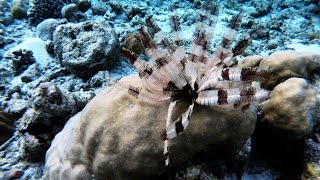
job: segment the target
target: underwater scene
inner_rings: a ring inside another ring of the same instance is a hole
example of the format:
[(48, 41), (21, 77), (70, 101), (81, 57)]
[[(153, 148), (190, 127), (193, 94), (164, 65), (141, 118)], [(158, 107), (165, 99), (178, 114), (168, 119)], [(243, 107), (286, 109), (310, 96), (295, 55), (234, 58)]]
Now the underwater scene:
[(0, 0), (0, 180), (137, 180), (215, 180), (219, 179), (234, 180), (320, 180), (320, 0)]

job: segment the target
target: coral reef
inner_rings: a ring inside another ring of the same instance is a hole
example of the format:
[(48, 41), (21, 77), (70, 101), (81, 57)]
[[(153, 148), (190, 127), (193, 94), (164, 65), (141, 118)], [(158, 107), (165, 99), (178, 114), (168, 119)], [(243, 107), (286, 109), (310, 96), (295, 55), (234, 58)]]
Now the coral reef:
[[(187, 44), (192, 43), (199, 20), (196, 12), (205, 0), (191, 0), (185, 1), (173, 0), (0, 0), (0, 109), (13, 115), (15, 121), (9, 121), (9, 127), (1, 122), (0, 138), (8, 139), (0, 147), (0, 179), (44, 179), (44, 156), (55, 135), (60, 132), (69, 118), (79, 111), (97, 94), (106, 92), (103, 89), (124, 76), (135, 73), (134, 69), (121, 57), (116, 60), (118, 64), (107, 69), (100, 70), (85, 78), (81, 78), (60, 63), (54, 48), (53, 34), (57, 26), (68, 23), (67, 17), (70, 21), (78, 22), (74, 15), (82, 12), (88, 20), (98, 23), (105, 21), (115, 34), (121, 45), (134, 52), (150, 63), (147, 52), (135, 45), (140, 42), (137, 29), (146, 24), (145, 19), (151, 15), (161, 28), (162, 36), (157, 36), (156, 41), (173, 34), (171, 30), (172, 20), (168, 22), (168, 16), (177, 15), (181, 29), (179, 34)], [(256, 22), (260, 23), (260, 29), (255, 35), (253, 43), (242, 54), (247, 57), (238, 56), (234, 68), (245, 69), (269, 68), (273, 74), (268, 81), (262, 82), (262, 86), (272, 91), (276, 96), (258, 105), (257, 120), (253, 134), (244, 143), (229, 145), (234, 147), (224, 147), (224, 144), (214, 144), (207, 149), (189, 157), (187, 161), (175, 167), (171, 167), (165, 172), (154, 169), (157, 179), (196, 179), (319, 179), (319, 143), (319, 126), (314, 123), (319, 121), (318, 116), (312, 116), (316, 113), (314, 97), (320, 97), (319, 55), (301, 52), (307, 51), (319, 54), (320, 50), (319, 41), (320, 28), (319, 23), (319, 0), (274, 0), (270, 1), (246, 0), (219, 0), (220, 11), (219, 16), (212, 16), (217, 19), (213, 37), (209, 37), (208, 47), (218, 47), (227, 30), (228, 18), (242, 10), (242, 23), (238, 30), (240, 35), (235, 40), (241, 40), (249, 29), (256, 27)], [(131, 142), (122, 140), (132, 133), (147, 132), (147, 130), (135, 129), (135, 122), (121, 120), (123, 124), (127, 123), (127, 131), (123, 130), (119, 136), (113, 136), (118, 130), (113, 129), (108, 146), (113, 147), (121, 142), (123, 146), (112, 149), (108, 147), (87, 148), (91, 151), (83, 150), (84, 155), (93, 154), (83, 161), (88, 167), (75, 165), (71, 175), (77, 177), (77, 173), (86, 168), (98, 169), (95, 162), (99, 163), (114, 154), (115, 159), (130, 160), (131, 154), (136, 157), (144, 147), (133, 148), (134, 152), (130, 151)], [(56, 159), (63, 159), (67, 157), (81, 157), (59, 145), (69, 146), (67, 142), (59, 142), (70, 128), (75, 127), (78, 122), (84, 122), (80, 118), (85, 118), (91, 128), (94, 123), (81, 113), (75, 122), (69, 121), (70, 126), (65, 128), (55, 140), (50, 153), (52, 158), (57, 153)], [(96, 129), (101, 133), (103, 128), (125, 127), (110, 120), (100, 128), (92, 128), (87, 130), (71, 130), (67, 132), (87, 132), (86, 136)], [(295, 123), (300, 128), (303, 123), (305, 128), (301, 128), (299, 132), (291, 125), (289, 131), (275, 122), (289, 123), (293, 119), (303, 121)], [(119, 90), (121, 97), (127, 97), (136, 103), (140, 101), (125, 94), (124, 90), (130, 88), (125, 84), (118, 84), (113, 91)], [(190, 124), (183, 134), (172, 141), (178, 141), (199, 126)], [(161, 143), (161, 139), (157, 136), (152, 143), (148, 138), (145, 143), (146, 149), (152, 149), (149, 145)], [(60, 167), (49, 166), (52, 173), (70, 167), (66, 162)], [(111, 176), (116, 176), (117, 171), (108, 162), (100, 166), (111, 169)], [(93, 143), (78, 147), (93, 147), (101, 142), (95, 142), (91, 136), (85, 142)], [(77, 51), (70, 51), (65, 57), (75, 57), (74, 60), (81, 59)], [(150, 125), (145, 125), (155, 137), (161, 129), (152, 129)], [(114, 149), (121, 149), (117, 152), (125, 152), (127, 156), (117, 158)], [(97, 112), (102, 120), (106, 112), (96, 111), (90, 107), (92, 114)], [(154, 159), (163, 165), (160, 149), (158, 154)], [(172, 151), (171, 162), (181, 157)], [(104, 148), (110, 151), (104, 154), (94, 154)], [(104, 100), (114, 102), (117, 95), (114, 91), (115, 95)], [(221, 135), (230, 134), (233, 129), (226, 129)], [(87, 179), (96, 179), (91, 170)], [(25, 18), (25, 9), (29, 7), (29, 18)], [(161, 117), (162, 125), (154, 128), (165, 126), (165, 117)], [(166, 8), (172, 5), (176, 7), (174, 12)], [(216, 48), (208, 48), (209, 53), (219, 50)], [(76, 144), (71, 141), (71, 147), (77, 150)], [(280, 106), (272, 112), (270, 106)], [(129, 105), (125, 107), (133, 109), (138, 106)], [(272, 117), (274, 121), (267, 121), (265, 117)], [(63, 6), (66, 10), (63, 17), (61, 11)], [(73, 4), (68, 6), (69, 2), (78, 5), (78, 11)], [(109, 106), (113, 109), (125, 104), (119, 103), (117, 107)], [(188, 151), (188, 147), (184, 147), (181, 152)], [(96, 160), (90, 164), (91, 156)], [(198, 107), (192, 112), (197, 115)], [(283, 104), (277, 98), (287, 101)], [(128, 36), (134, 32), (137, 36)], [(16, 61), (14, 70), (12, 61)], [(220, 129), (211, 129), (219, 133)], [(99, 137), (95, 140), (108, 139)], [(288, 108), (287, 112), (279, 111)], [(90, 47), (88, 43), (84, 51)], [(120, 118), (128, 118), (120, 114)], [(17, 16), (21, 12), (22, 18)], [(144, 87), (140, 95), (144, 94)], [(286, 118), (290, 114), (295, 116)], [(202, 146), (208, 142), (204, 140)], [(82, 124), (83, 129), (88, 127)], [(8, 132), (7, 136), (1, 134)], [(163, 114), (168, 113), (163, 109)], [(142, 162), (146, 159), (139, 158)], [(121, 167), (120, 162), (115, 162)], [(128, 167), (130, 163), (123, 166)], [(144, 169), (138, 171), (143, 173)]]
[[(170, 12), (170, 25), (174, 43), (170, 43), (159, 26), (155, 24), (151, 17), (146, 17), (146, 24), (149, 29), (139, 28), (139, 34), (138, 38), (148, 55), (153, 59), (154, 63), (144, 61), (143, 56), (139, 56), (133, 52), (123, 48), (121, 54), (130, 61), (138, 71), (140, 79), (136, 76), (124, 78), (115, 86), (104, 91), (90, 102), (82, 111), (70, 119), (63, 130), (56, 137), (46, 155), (46, 171), (45, 178), (50, 179), (77, 178), (87, 178), (92, 176), (99, 179), (129, 179), (154, 177), (165, 171), (165, 167), (161, 164), (161, 144), (155, 140), (161, 128), (161, 119), (167, 119), (166, 129), (160, 133), (160, 138), (165, 141), (164, 154), (166, 162), (168, 166), (168, 138), (172, 141), (170, 147), (171, 167), (177, 167), (199, 152), (208, 149), (210, 144), (223, 143), (230, 143), (235, 145), (234, 151), (237, 155), (242, 154), (247, 157), (241, 150), (253, 129), (242, 130), (244, 123), (246, 127), (255, 127), (256, 108), (248, 103), (265, 99), (268, 93), (255, 84), (257, 79), (263, 81), (263, 85), (272, 91), (271, 99), (260, 104), (261, 108), (259, 114), (262, 121), (273, 125), (288, 136), (294, 135), (295, 143), (280, 139), (286, 149), (296, 145), (301, 148), (301, 139), (313, 132), (318, 120), (318, 112), (319, 104), (316, 93), (306, 80), (292, 77), (310, 78), (319, 69), (319, 56), (313, 53), (277, 52), (266, 58), (259, 56), (247, 57), (236, 65), (234, 57), (244, 54), (244, 50), (251, 41), (255, 31), (246, 36), (239, 39), (239, 43), (231, 43), (235, 38), (242, 14), (234, 15), (227, 30), (222, 36), (221, 48), (212, 53), (209, 39), (212, 35), (205, 24), (206, 17), (215, 16), (214, 8), (209, 7), (203, 13), (199, 24), (196, 28), (195, 39), (191, 40), (190, 51), (185, 55), (183, 41), (180, 34), (180, 24), (174, 11)], [(283, 123), (281, 115), (296, 102), (298, 106), (298, 114), (291, 111), (290, 115), (296, 117)], [(299, 64), (305, 64), (306, 72), (298, 70)], [(296, 90), (282, 96), (287, 88)], [(253, 91), (245, 88), (241, 90), (242, 86), (252, 86)], [(267, 11), (261, 10), (262, 15), (271, 10), (269, 3)], [(292, 125), (287, 129), (283, 128), (282, 123)], [(270, 81), (267, 71), (273, 73)], [(297, 73), (285, 75), (290, 70)], [(284, 65), (291, 60), (291, 66)], [(127, 89), (131, 97), (123, 91)], [(281, 106), (282, 102), (287, 102), (286, 106)], [(236, 174), (236, 178), (241, 178), (241, 174)], [(231, 91), (239, 87), (240, 91)], [(200, 170), (195, 175), (200, 177)], [(280, 68), (280, 76), (276, 73)], [(278, 138), (278, 133), (272, 136)], [(237, 101), (237, 97), (244, 97)], [(209, 20), (210, 25), (215, 23)], [(275, 111), (272, 107), (278, 107)], [(131, 125), (131, 119), (135, 124)], [(251, 117), (248, 113), (253, 113)]]
[(28, 19), (32, 25), (36, 25), (43, 21), (44, 20), (50, 18), (57, 18), (61, 17), (61, 10), (64, 5), (70, 3), (70, 0), (54, 0), (56, 1), (48, 0), (31, 0), (29, 5), (30, 7), (28, 10), (27, 15), (28, 13)]
[[(161, 123), (158, 119), (164, 119), (166, 112), (163, 106), (158, 107), (153, 104), (145, 104), (145, 102), (134, 99), (125, 93), (123, 85), (129, 82), (138, 86), (140, 82), (138, 78), (129, 77), (122, 80), (119, 85), (104, 91), (90, 102), (82, 112), (71, 118), (65, 127), (56, 137), (46, 155), (46, 177), (50, 179), (69, 177), (88, 177), (92, 175), (96, 177), (109, 177), (122, 179), (131, 177), (135, 178), (146, 175), (148, 169), (150, 173), (161, 172), (158, 168), (155, 172), (151, 172), (150, 166), (156, 161), (161, 164), (160, 153), (161, 149), (156, 141), (152, 141), (148, 138), (139, 136), (145, 134), (158, 136), (153, 129), (161, 129)], [(268, 117), (270, 113), (274, 118), (272, 119), (285, 121), (290, 119), (279, 117), (281, 114), (288, 113), (288, 109), (279, 115), (275, 112), (282, 110), (286, 107), (293, 109), (293, 103), (301, 102), (302, 103), (298, 106), (302, 110), (297, 110), (298, 114), (291, 114), (290, 118), (294, 118), (298, 124), (296, 125), (292, 124), (292, 130), (278, 129), (280, 133), (289, 136), (295, 135), (294, 138), (298, 139), (311, 133), (318, 120), (316, 113), (318, 112), (318, 100), (315, 99), (315, 93), (305, 80), (298, 78), (291, 78), (280, 84), (272, 91), (271, 99), (263, 103), (261, 107), (266, 107), (261, 113)], [(194, 148), (200, 148), (204, 145), (195, 145), (200, 141), (206, 144), (210, 141), (215, 142), (219, 139), (225, 142), (229, 141), (221, 137), (231, 137), (228, 133), (234, 133), (234, 138), (243, 133), (236, 132), (241, 126), (235, 124), (231, 125), (227, 125), (230, 131), (220, 129), (225, 126), (228, 120), (223, 119), (231, 115), (211, 109), (208, 113), (205, 109), (196, 108), (195, 112), (195, 118), (191, 117), (189, 128), (182, 134), (173, 140), (172, 151), (173, 163), (175, 163), (187, 153)], [(265, 135), (271, 133), (272, 135), (266, 144), (270, 146), (277, 138), (278, 146), (273, 148), (272, 152), (284, 155), (287, 151), (293, 147), (297, 147), (298, 152), (293, 152), (286, 156), (287, 160), (292, 160), (293, 156), (299, 159), (295, 153), (301, 152), (301, 141), (292, 143), (272, 132), (268, 130), (265, 125), (260, 125), (259, 132), (267, 131)], [(238, 66), (248, 67), (253, 67), (267, 59), (260, 56), (246, 57), (244, 62), (238, 64)], [(152, 151), (159, 155), (152, 155), (153, 159), (146, 169), (140, 166), (140, 157), (143, 165), (150, 160), (148, 157)], [(305, 120), (306, 126), (298, 122), (303, 117), (303, 113), (315, 113), (304, 118), (315, 118), (310, 121)], [(297, 57), (291, 63), (299, 62), (301, 58), (308, 60), (309, 54), (302, 57), (300, 54), (296, 54)], [(275, 111), (268, 111), (267, 107), (271, 104), (281, 106)], [(135, 126), (134, 132), (127, 119), (133, 119)], [(84, 154), (78, 149), (86, 149), (86, 152), (94, 153), (96, 155)], [(205, 140), (197, 139), (210, 133), (210, 137)], [(264, 172), (268, 174), (260, 176), (278, 176), (272, 172)], [(184, 138), (188, 138), (188, 142), (192, 142), (192, 147), (187, 147), (187, 141), (183, 141)], [(148, 127), (152, 125), (152, 129), (144, 127), (141, 123), (146, 123)], [(68, 156), (61, 156), (57, 160), (57, 154), (68, 154)], [(149, 119), (150, 116), (155, 116), (151, 122), (143, 119)], [(199, 129), (202, 133), (199, 137), (195, 134)], [(286, 59), (286, 56), (282, 56), (283, 59), (276, 59), (281, 62)], [(178, 150), (180, 142), (184, 150)], [(69, 163), (77, 165), (70, 169)], [(129, 165), (128, 169), (122, 171), (120, 167), (124, 168)], [(303, 128), (300, 130), (295, 129), (297, 125)], [(274, 96), (282, 92), (278, 99)], [(215, 117), (214, 120), (202, 116)], [(270, 102), (279, 101), (280, 96), (280, 102), (275, 104)], [(288, 94), (288, 89), (295, 90)], [(88, 141), (81, 141), (85, 136)], [(68, 172), (68, 177), (61, 172)], [(102, 137), (104, 138), (97, 141), (97, 137)], [(143, 169), (142, 176), (138, 171)], [(123, 154), (131, 154), (130, 158)], [(246, 118), (240, 121), (244, 124), (245, 120)], [(199, 127), (204, 123), (206, 127)], [(71, 159), (78, 159), (77, 163)], [(71, 146), (62, 145), (62, 142)], [(127, 176), (129, 171), (132, 176)], [(285, 148), (279, 151), (279, 147)], [(120, 113), (126, 117), (119, 116)], [(292, 96), (292, 99), (285, 98)], [(133, 167), (140, 167), (134, 170)], [(307, 172), (314, 175), (314, 172)], [(149, 114), (154, 111), (154, 115)], [(247, 123), (244, 127), (249, 127)], [(266, 130), (261, 131), (261, 127)], [(151, 150), (147, 148), (157, 148)], [(117, 168), (117, 173), (113, 170)], [(140, 152), (144, 155), (139, 156)], [(217, 129), (211, 129), (215, 127), (219, 128)], [(124, 153), (120, 156), (118, 153)], [(134, 177), (132, 173), (137, 174)], [(208, 132), (204, 133), (207, 128)], [(289, 112), (293, 112), (289, 108)], [(203, 115), (202, 111), (206, 111)], [(114, 134), (122, 134), (117, 136)], [(190, 140), (194, 138), (198, 140)], [(88, 145), (92, 145), (91, 149)], [(184, 151), (188, 148), (188, 152)], [(113, 115), (115, 112), (117, 116)], [(220, 115), (222, 119), (219, 120)], [(122, 103), (113, 102), (117, 101)], [(185, 156), (191, 156), (191, 154)]]

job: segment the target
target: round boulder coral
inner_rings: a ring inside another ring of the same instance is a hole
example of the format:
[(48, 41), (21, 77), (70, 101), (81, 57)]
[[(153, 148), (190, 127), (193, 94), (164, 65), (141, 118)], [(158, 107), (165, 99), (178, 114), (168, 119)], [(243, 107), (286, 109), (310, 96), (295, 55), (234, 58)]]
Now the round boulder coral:
[(237, 67), (242, 68), (253, 68), (258, 66), (259, 64), (263, 59), (263, 57), (259, 55), (255, 55), (253, 56), (248, 56), (243, 59), (240, 61), (238, 61)]
[(316, 72), (320, 73), (320, 54), (318, 54), (307, 52), (285, 51), (280, 51), (273, 53), (267, 58), (261, 61), (259, 68), (267, 68), (272, 75), (271, 79), (266, 83), (262, 86), (268, 89), (272, 89), (278, 84), (292, 77), (309, 78), (312, 73)]
[(281, 131), (286, 137), (293, 138), (300, 138), (308, 134), (312, 131), (314, 127), (317, 123), (319, 118), (319, 102), (315, 92), (308, 83), (304, 79), (300, 78), (290, 78), (284, 82), (277, 85), (274, 89), (271, 94), (271, 98), (263, 105), (263, 109), (264, 115), (263, 120), (268, 122), (275, 128)]
[(69, 4), (65, 6), (61, 9), (61, 13), (64, 18), (65, 18), (70, 22), (75, 22), (84, 21), (86, 17), (86, 15), (82, 13), (82, 12), (78, 10), (78, 8), (77, 4), (72, 3), (70, 4)]
[[(139, 100), (129, 94), (125, 89), (120, 86), (115, 86), (107, 89), (94, 98), (82, 111), (70, 119), (62, 131), (54, 139), (51, 146), (46, 155), (45, 176), (46, 179), (74, 179), (95, 177), (99, 179), (141, 179), (159, 175), (166, 169), (163, 157), (163, 142), (160, 137), (160, 133), (165, 127), (165, 120), (167, 115), (169, 102), (150, 103)], [(171, 161), (170, 166), (176, 166), (180, 165), (197, 153), (209, 147), (209, 145), (220, 143), (243, 145), (254, 130), (256, 119), (256, 112), (253, 106), (244, 112), (240, 111), (224, 112), (212, 108), (201, 106), (196, 106), (194, 112), (191, 117), (189, 126), (184, 132), (174, 139), (170, 140), (170, 157)], [(136, 76), (130, 76), (122, 80), (122, 84), (131, 84), (142, 86), (141, 80)]]
[(26, 4), (21, 0), (14, 0), (10, 5), (12, 16), (17, 19), (21, 19), (27, 17), (27, 8), (28, 8)]
[(88, 0), (74, 0), (74, 4), (75, 2), (78, 6), (78, 9), (82, 12), (86, 12), (91, 6), (91, 2)]
[(145, 53), (144, 50), (144, 49), (139, 39), (139, 37), (137, 33), (130, 33), (125, 36), (124, 45), (124, 47), (136, 53), (137, 54)]
[(66, 23), (66, 20), (58, 20), (51, 18), (45, 20), (44, 21), (37, 25), (37, 37), (38, 37), (44, 41), (52, 41), (53, 39), (53, 33), (57, 26), (61, 25), (62, 24)]

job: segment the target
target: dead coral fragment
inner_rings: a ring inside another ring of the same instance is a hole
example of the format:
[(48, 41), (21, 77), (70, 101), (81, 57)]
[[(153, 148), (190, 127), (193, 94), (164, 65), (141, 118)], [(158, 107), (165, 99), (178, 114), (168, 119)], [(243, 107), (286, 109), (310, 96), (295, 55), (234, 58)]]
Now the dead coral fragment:
[(12, 63), (12, 67), (15, 72), (15, 75), (17, 75), (21, 73), (27, 69), (30, 65), (36, 62), (36, 61), (33, 55), (33, 52), (29, 50), (23, 49), (18, 49), (12, 52), (13, 56)]

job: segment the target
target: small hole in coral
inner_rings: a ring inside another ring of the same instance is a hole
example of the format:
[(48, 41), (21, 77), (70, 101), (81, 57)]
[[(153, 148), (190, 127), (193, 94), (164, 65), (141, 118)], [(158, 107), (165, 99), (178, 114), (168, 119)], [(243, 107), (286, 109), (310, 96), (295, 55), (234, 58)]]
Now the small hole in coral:
[(179, 178), (184, 178), (184, 173), (182, 172), (178, 172), (177, 175)]
[(69, 36), (73, 39), (76, 39), (76, 35), (75, 34), (71, 32), (70, 34), (69, 32)]
[(92, 31), (93, 29), (92, 30), (92, 25), (87, 25), (89, 26), (85, 26), (84, 29), (86, 31)]

